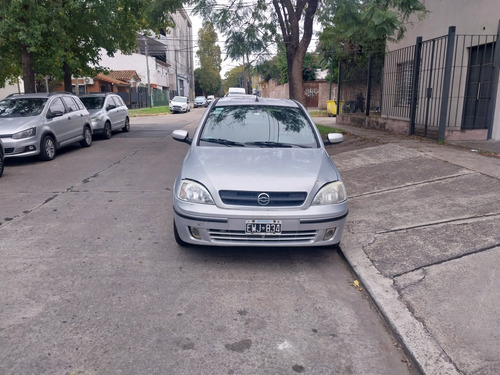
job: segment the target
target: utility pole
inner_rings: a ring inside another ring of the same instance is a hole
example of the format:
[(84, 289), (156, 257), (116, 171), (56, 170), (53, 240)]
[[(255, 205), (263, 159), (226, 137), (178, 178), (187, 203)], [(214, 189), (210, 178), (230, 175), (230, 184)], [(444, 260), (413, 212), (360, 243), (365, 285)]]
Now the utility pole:
[(145, 43), (145, 53), (146, 59), (147, 75), (148, 95), (150, 109), (153, 105), (152, 100), (153, 99), (151, 93), (150, 73), (149, 65), (148, 52), (148, 48), (147, 39), (148, 38), (144, 37)]
[(175, 82), (176, 90), (176, 95), (180, 95), (179, 87), (178, 72), (178, 67), (177, 56), (178, 50), (176, 49), (174, 50), (175, 64), (175, 76), (176, 84)]

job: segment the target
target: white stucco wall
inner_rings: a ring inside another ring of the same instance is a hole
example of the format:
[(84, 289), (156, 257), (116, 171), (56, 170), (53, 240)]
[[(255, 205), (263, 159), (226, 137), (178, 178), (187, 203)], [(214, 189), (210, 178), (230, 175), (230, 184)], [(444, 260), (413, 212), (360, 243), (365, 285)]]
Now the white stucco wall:
[(448, 34), (448, 30), (449, 26), (456, 26), (456, 33), (461, 34), (484, 35), (496, 35), (498, 30), (500, 15), (499, 9), (500, 5), (499, 0), (424, 0), (422, 1), (429, 13), (421, 22), (417, 17), (413, 16), (407, 26), (407, 30), (404, 40), (395, 45), (391, 43), (387, 46), (391, 50), (406, 47), (415, 44), (417, 36), (422, 36), (424, 41), (430, 39)]
[(16, 93), (23, 93), (24, 91), (24, 85), (21, 80), (21, 84), (17, 85), (18, 84), (12, 85), (8, 83), (7, 82), (4, 88), (0, 88), (0, 99), (2, 99), (11, 94)]
[(112, 57), (107, 56), (103, 50), (101, 53), (101, 60), (100, 65), (111, 70), (135, 70), (140, 78), (141, 80), (140, 84), (147, 85), (148, 81), (147, 74), (148, 65), (149, 68), (150, 83), (168, 87), (168, 82), (166, 73), (163, 78), (158, 72), (156, 64), (156, 60), (152, 57), (147, 57), (143, 55), (135, 53), (130, 55), (126, 55), (118, 52)]

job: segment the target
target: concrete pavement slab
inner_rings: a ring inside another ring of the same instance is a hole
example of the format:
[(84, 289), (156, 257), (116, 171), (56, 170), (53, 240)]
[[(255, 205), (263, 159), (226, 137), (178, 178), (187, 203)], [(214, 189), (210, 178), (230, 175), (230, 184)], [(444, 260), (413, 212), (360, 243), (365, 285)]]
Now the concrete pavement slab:
[(500, 273), (500, 246), (488, 250), (473, 254), (448, 262), (428, 267), (395, 279), (400, 293), (409, 306), (415, 317), (425, 325), (430, 333), (463, 373), (483, 375), (500, 373), (499, 349), (500, 345), (500, 322), (498, 290), (497, 286)]
[[(392, 329), (400, 339), (423, 374), (500, 374), (500, 314), (500, 299), (495, 288), (500, 257), (500, 159), (491, 153), (480, 153), (466, 145), (443, 145), (430, 140), (391, 134), (380, 131), (337, 125), (348, 132), (346, 136), (349, 143), (346, 149), (332, 147), (332, 156), (341, 171), (350, 199), (350, 210), (341, 245), (343, 253)], [(358, 149), (352, 147), (356, 142), (349, 142), (350, 138), (371, 140)], [(324, 125), (335, 124), (331, 119), (317, 122)], [(485, 143), (492, 150), (498, 143)]]
[(367, 231), (377, 233), (381, 232), (401, 230), (451, 221), (496, 214), (500, 213), (500, 199), (499, 201), (500, 181), (487, 176), (474, 174), (469, 174), (461, 176), (447, 178), (388, 191), (351, 198), (349, 227), (354, 230), (363, 232)]
[(364, 250), (367, 255), (382, 274), (389, 277), (396, 277), (422, 268), (430, 265), (437, 264), (490, 248), (500, 243), (500, 234), (498, 230), (500, 215), (475, 219), (462, 220), (391, 232), (380, 233), (375, 235), (372, 242), (364, 246)]

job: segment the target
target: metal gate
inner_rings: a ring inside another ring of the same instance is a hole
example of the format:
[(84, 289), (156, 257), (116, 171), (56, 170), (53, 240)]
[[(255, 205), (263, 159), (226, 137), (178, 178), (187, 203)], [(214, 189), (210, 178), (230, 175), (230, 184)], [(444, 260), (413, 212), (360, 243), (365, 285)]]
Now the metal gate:
[(410, 119), (410, 133), (443, 140), (447, 130), (488, 129), (490, 134), (493, 125), (494, 101), (497, 88), (497, 81), (495, 77), (495, 61), (499, 61), (500, 49), (496, 48), (497, 35), (456, 35), (456, 28), (451, 26), (448, 35), (425, 41), (419, 38), (414, 46), (390, 52), (386, 57), (384, 69), (383, 114), (396, 118)]

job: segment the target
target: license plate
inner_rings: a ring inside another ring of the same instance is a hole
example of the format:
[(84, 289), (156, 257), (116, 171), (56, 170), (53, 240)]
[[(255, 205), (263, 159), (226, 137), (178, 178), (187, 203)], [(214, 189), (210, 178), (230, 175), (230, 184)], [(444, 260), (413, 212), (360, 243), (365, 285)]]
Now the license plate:
[(282, 222), (279, 220), (246, 220), (246, 226), (245, 230), (246, 234), (251, 234), (272, 235), (277, 235), (281, 234), (282, 226)]

